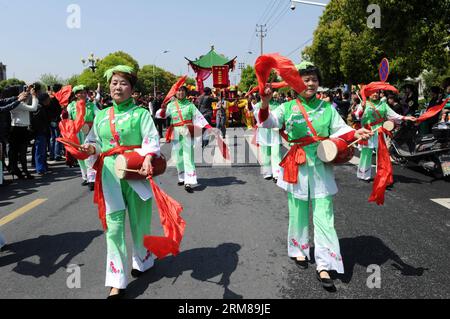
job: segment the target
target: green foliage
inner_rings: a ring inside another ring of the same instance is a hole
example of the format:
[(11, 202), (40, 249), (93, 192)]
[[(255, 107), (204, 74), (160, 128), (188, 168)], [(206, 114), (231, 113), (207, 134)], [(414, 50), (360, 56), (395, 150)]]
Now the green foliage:
[(449, 43), (450, 21), (448, 17), (450, 13), (450, 0), (431, 0), (427, 1), (415, 0), (380, 0), (376, 2), (381, 8), (381, 28), (370, 29), (367, 25), (367, 20), (371, 13), (366, 12), (367, 7), (374, 1), (364, 0), (332, 0), (327, 7), (315, 32), (313, 44), (304, 50), (303, 56), (308, 57), (320, 68), (324, 79), (323, 85), (332, 86), (346, 83), (353, 84), (366, 83), (379, 80), (378, 71), (379, 64), (382, 58), (387, 57), (391, 65), (391, 74), (389, 81), (393, 83), (401, 81), (409, 76), (414, 78), (421, 74), (424, 69), (447, 69), (450, 61), (449, 53), (446, 49)]
[(154, 90), (154, 85), (156, 81), (156, 91), (166, 92), (169, 91), (173, 84), (177, 81), (177, 77), (173, 74), (161, 68), (151, 65), (144, 65), (138, 73), (138, 81), (137, 88), (144, 94), (153, 94)]
[(4, 90), (6, 87), (11, 86), (19, 85), (23, 85), (27, 84), (23, 81), (15, 78), (10, 78), (12, 79), (5, 80), (0, 82), (0, 92)]
[(244, 92), (248, 92), (250, 88), (257, 86), (257, 80), (254, 68), (253, 67), (248, 65), (245, 69), (242, 70), (242, 73), (241, 80), (238, 86), (239, 90), (240, 91)]
[(110, 54), (98, 62), (96, 71), (94, 72), (90, 69), (85, 69), (79, 76), (77, 80), (77, 84), (82, 84), (93, 90), (97, 88), (97, 84), (100, 82), (103, 88), (109, 87), (105, 77), (104, 76), (104, 73), (109, 69), (115, 66), (120, 65), (127, 65), (133, 67), (137, 72), (139, 69), (139, 65), (137, 61), (128, 54), (121, 51)]
[(75, 85), (79, 85), (78, 84), (79, 75), (72, 75), (72, 76), (64, 81), (64, 84), (67, 85), (72, 85), (72, 87), (77, 86)]
[(46, 87), (56, 85), (54, 84), (59, 84), (63, 83), (63, 79), (58, 76), (59, 75), (49, 74), (42, 74), (39, 81)]

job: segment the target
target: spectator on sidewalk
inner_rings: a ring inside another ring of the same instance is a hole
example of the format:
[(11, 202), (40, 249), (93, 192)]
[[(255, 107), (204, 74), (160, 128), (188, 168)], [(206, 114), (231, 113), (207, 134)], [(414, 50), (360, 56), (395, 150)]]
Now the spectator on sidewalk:
[[(27, 160), (26, 156), (29, 139), (30, 113), (37, 111), (38, 103), (37, 94), (35, 89), (33, 86), (29, 86), (26, 92), (30, 92), (32, 98), (31, 105), (21, 102), (18, 107), (11, 111), (11, 127), (10, 149), (9, 156), (11, 173), (21, 179), (27, 178), (28, 179), (33, 179), (33, 176), (29, 172), (27, 166)], [(22, 168), (21, 172), (18, 166), (18, 161), (20, 161)]]
[(48, 106), (47, 111), (50, 123), (50, 141), (49, 145), (50, 161), (61, 161), (63, 149), (62, 148), (62, 144), (56, 140), (61, 136), (59, 129), (59, 124), (61, 117), (62, 107), (58, 101), (53, 95), (62, 89), (62, 85), (56, 83), (51, 89), (49, 93), (50, 95), (50, 105)]
[(50, 96), (46, 93), (41, 93), (38, 98), (39, 102), (38, 106), (37, 111), (32, 113), (31, 122), (31, 131), (33, 132), (35, 141), (34, 146), (34, 157), (35, 161), (36, 173), (41, 176), (45, 175), (48, 170), (46, 159), (47, 139), (50, 134), (50, 125), (48, 112), (47, 110), (51, 103)]

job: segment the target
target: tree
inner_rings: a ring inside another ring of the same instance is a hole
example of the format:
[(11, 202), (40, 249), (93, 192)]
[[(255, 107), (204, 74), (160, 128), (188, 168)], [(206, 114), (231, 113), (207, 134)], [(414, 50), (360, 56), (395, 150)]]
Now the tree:
[(248, 92), (251, 88), (257, 86), (258, 84), (254, 68), (252, 66), (248, 65), (245, 69), (242, 70), (242, 73), (241, 80), (238, 86), (240, 91), (244, 92)]
[(391, 73), (390, 82), (398, 82), (408, 77), (416, 77), (426, 69), (436, 68), (440, 69), (447, 68), (450, 61), (449, 53), (446, 49), (449, 43), (450, 21), (447, 17), (450, 15), (450, 0), (431, 0), (427, 1), (413, 0), (378, 0), (377, 3), (381, 10), (381, 28), (370, 29), (367, 24), (369, 15), (366, 11), (372, 1), (366, 0), (332, 0), (326, 8), (324, 13), (314, 34), (313, 44), (304, 50), (304, 55), (309, 58), (321, 69), (324, 79), (324, 85), (330, 86), (346, 83), (360, 84), (378, 80), (378, 67), (382, 58), (387, 57), (391, 63)]
[[(168, 92), (172, 86), (177, 80), (177, 76), (161, 68), (151, 65), (144, 65), (138, 74), (138, 83), (137, 87), (142, 93), (147, 94), (153, 94), (154, 90), (154, 83), (156, 79), (156, 87), (157, 91), (164, 92)], [(155, 73), (152, 73), (154, 69)]]
[(79, 77), (79, 75), (72, 75), (72, 76), (64, 81), (63, 81), (65, 85), (72, 85), (73, 88), (75, 86), (78, 85)]
[(14, 78), (10, 78), (12, 79), (5, 80), (0, 82), (0, 92), (4, 90), (6, 87), (11, 86), (22, 85), (22, 86), (26, 84), (24, 81)]
[(47, 87), (49, 86), (51, 87), (56, 84), (60, 84), (63, 83), (63, 79), (61, 79), (58, 75), (48, 74), (42, 74), (39, 81), (44, 85)]
[(77, 84), (81, 84), (85, 85), (91, 89), (96, 89), (98, 83), (101, 83), (102, 87), (106, 87), (109, 85), (104, 77), (104, 73), (109, 69), (115, 66), (120, 65), (125, 65), (133, 67), (136, 72), (139, 70), (139, 65), (137, 61), (127, 53), (120, 51), (109, 54), (109, 55), (97, 62), (97, 70), (93, 73), (91, 69), (84, 70), (78, 77)]

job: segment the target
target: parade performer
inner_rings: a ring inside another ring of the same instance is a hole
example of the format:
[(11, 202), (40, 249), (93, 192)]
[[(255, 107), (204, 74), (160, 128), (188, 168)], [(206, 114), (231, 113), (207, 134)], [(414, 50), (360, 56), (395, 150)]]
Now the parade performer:
[(358, 179), (365, 181), (371, 181), (372, 175), (372, 157), (374, 150), (378, 153), (379, 132), (378, 131), (383, 125), (386, 120), (390, 120), (399, 123), (406, 120), (415, 121), (416, 119), (411, 116), (402, 116), (393, 111), (387, 104), (388, 103), (380, 101), (380, 90), (386, 90), (398, 93), (397, 89), (387, 83), (381, 82), (373, 82), (362, 89), (362, 106), (364, 110), (361, 120), (361, 125), (368, 130), (374, 130), (375, 134), (367, 141), (362, 143), (361, 155), (357, 175)]
[[(284, 130), (287, 135), (291, 149), (280, 164), (281, 170), (278, 185), (288, 192), (289, 220), (288, 254), (300, 268), (307, 269), (310, 258), (309, 223), (309, 208), (312, 204), (315, 233), (314, 239), (315, 245), (315, 260), (317, 264), (317, 277), (325, 289), (333, 289), (334, 285), (329, 273), (333, 270), (344, 274), (344, 267), (338, 239), (334, 225), (333, 197), (337, 192), (332, 166), (321, 161), (317, 155), (317, 149), (320, 141), (333, 137), (339, 137), (349, 142), (357, 138), (369, 138), (369, 130), (363, 129), (356, 131), (348, 126), (331, 104), (320, 100), (315, 97), (321, 80), (319, 69), (309, 62), (303, 62), (296, 67), (290, 60), (277, 54), (259, 57), (255, 66), (262, 102), (257, 118), (264, 128), (278, 128)], [(272, 68), (298, 93), (298, 98), (280, 105), (276, 110), (270, 112), (270, 102), (272, 98), (272, 90), (270, 85), (266, 84)]]
[[(145, 177), (153, 175), (152, 160), (160, 156), (159, 134), (148, 111), (134, 104), (131, 95), (137, 81), (137, 76), (133, 69), (127, 66), (117, 66), (105, 72), (113, 100), (113, 107), (100, 111), (94, 121), (93, 128), (81, 149), (90, 155), (98, 154), (98, 159), (95, 165), (98, 173), (96, 177), (94, 201), (98, 206), (100, 220), (106, 232), (107, 250), (106, 277), (106, 286), (111, 287), (109, 299), (115, 299), (123, 297), (128, 283), (127, 274), (128, 263), (125, 239), (125, 223), (126, 209), (128, 212), (133, 242), (132, 277), (138, 277), (154, 266), (154, 255), (158, 258), (162, 258), (170, 253), (177, 255), (184, 230), (185, 224), (180, 215), (182, 210), (181, 206), (162, 192), (150, 177), (150, 184)], [(142, 167), (139, 172), (145, 179), (140, 180), (120, 180), (115, 173), (115, 161), (118, 155), (123, 154), (130, 151), (137, 152), (143, 159)], [(166, 237), (149, 237), (152, 212), (152, 200), (153, 196), (160, 211), (161, 219)]]
[[(277, 184), (280, 172), (279, 164), (281, 161), (281, 148), (282, 142), (279, 128), (274, 128), (270, 129), (262, 127), (259, 124), (257, 128), (256, 142), (259, 147), (261, 157), (262, 171), (261, 169), (262, 174), (266, 180), (272, 180)], [(274, 112), (280, 105), (277, 100), (279, 96), (277, 92), (275, 92), (269, 104), (269, 108), (271, 112)], [(254, 109), (255, 114), (258, 113), (262, 103), (258, 103)]]
[[(172, 157), (175, 160), (178, 173), (178, 186), (184, 186), (187, 193), (194, 193), (194, 187), (198, 184), (194, 156), (195, 135), (199, 135), (202, 139), (202, 128), (209, 129), (205, 134), (210, 134), (207, 132), (212, 132), (216, 135), (217, 141), (223, 145), (219, 147), (223, 154), (223, 150), (224, 143), (217, 133), (200, 112), (193, 103), (186, 98), (187, 92), (187, 88), (183, 85), (187, 77), (183, 77), (175, 84), (167, 95), (163, 103), (163, 107), (157, 112), (157, 117), (162, 118), (171, 117), (171, 125), (168, 129), (166, 135), (166, 140), (168, 143), (173, 142)], [(167, 102), (175, 96), (175, 99), (167, 105)]]
[[(77, 102), (81, 101), (85, 101), (85, 110), (84, 122), (81, 129), (77, 134), (79, 140), (82, 145), (91, 129), (96, 115), (100, 111), (94, 103), (87, 100), (87, 87), (83, 85), (79, 85), (74, 87), (72, 91), (76, 98), (76, 101), (74, 101), (68, 105), (67, 110), (69, 116), (69, 120), (75, 120), (77, 117)], [(94, 185), (96, 174), (95, 170), (93, 168), (94, 163), (95, 165), (96, 157), (91, 155), (87, 160), (83, 160), (77, 159), (81, 170), (83, 182), (82, 183), (83, 186), (89, 186), (89, 188), (92, 192), (94, 189)]]

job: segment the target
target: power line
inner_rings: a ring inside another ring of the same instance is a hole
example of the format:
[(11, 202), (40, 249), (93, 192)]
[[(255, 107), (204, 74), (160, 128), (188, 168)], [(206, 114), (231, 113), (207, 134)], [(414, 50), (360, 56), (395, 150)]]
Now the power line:
[(302, 48), (308, 43), (314, 39), (312, 38), (310, 38), (298, 47), (292, 51), (288, 54), (287, 53), (287, 57), (289, 57), (293, 54), (297, 52), (297, 50), (301, 49)]
[(269, 17), (269, 15), (270, 11), (274, 8), (276, 1), (277, 0), (271, 0), (273, 1), (269, 1), (271, 2), (266, 9), (266, 10), (263, 15), (258, 21), (259, 23), (263, 23), (265, 19)]
[[(280, 0), (278, 1), (278, 5), (275, 9), (270, 17), (269, 16), (265, 24), (269, 25), (274, 17), (278, 14), (279, 14), (279, 9), (281, 8), (282, 10), (283, 6), (282, 8), (283, 1), (286, 1), (284, 0)], [(275, 1), (274, 2), (275, 4)]]
[(289, 12), (290, 8), (289, 7), (287, 8), (283, 11), (281, 11), (277, 18), (274, 21), (274, 22), (271, 27), (268, 28), (271, 30), (275, 29), (275, 28), (279, 23), (280, 22), (281, 22), (285, 15)]

